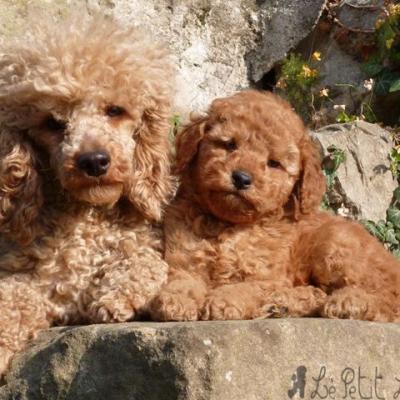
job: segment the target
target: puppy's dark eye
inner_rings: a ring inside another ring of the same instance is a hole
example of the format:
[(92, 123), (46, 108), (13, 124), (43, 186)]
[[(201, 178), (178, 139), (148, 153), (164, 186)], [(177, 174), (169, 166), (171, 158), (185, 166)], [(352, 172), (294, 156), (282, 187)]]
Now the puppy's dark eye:
[(109, 117), (117, 117), (122, 115), (125, 114), (125, 109), (119, 106), (113, 105), (110, 105), (109, 107), (108, 105), (105, 111), (106, 113)]
[(233, 151), (237, 149), (237, 145), (234, 139), (231, 139), (231, 140), (224, 142), (223, 143), (224, 148), (229, 151)]
[(48, 117), (45, 121), (45, 125), (48, 130), (55, 132), (62, 132), (66, 129), (67, 125), (65, 121), (58, 120), (53, 117)]
[(278, 161), (274, 160), (267, 160), (269, 161), (267, 163), (268, 167), (276, 169), (279, 168), (281, 168), (281, 165)]

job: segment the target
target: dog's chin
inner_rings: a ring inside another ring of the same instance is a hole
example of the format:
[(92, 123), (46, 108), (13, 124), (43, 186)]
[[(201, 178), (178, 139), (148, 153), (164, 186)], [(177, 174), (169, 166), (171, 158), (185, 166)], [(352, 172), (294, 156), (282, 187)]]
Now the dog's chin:
[(210, 211), (218, 218), (225, 221), (237, 224), (254, 222), (260, 216), (253, 204), (247, 199), (237, 193), (227, 192), (209, 192), (207, 195), (205, 200)]
[(119, 183), (111, 184), (95, 185), (84, 188), (77, 190), (73, 192), (74, 197), (81, 201), (94, 205), (112, 205), (116, 203), (121, 197), (123, 192), (123, 185)]

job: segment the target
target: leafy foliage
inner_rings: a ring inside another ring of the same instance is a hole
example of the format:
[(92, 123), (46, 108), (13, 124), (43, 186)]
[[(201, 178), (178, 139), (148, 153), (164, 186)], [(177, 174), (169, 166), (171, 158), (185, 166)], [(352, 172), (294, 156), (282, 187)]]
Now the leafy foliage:
[(357, 116), (348, 114), (344, 111), (340, 111), (336, 118), (336, 121), (340, 123), (346, 123), (353, 122), (357, 120)]
[(397, 146), (393, 148), (390, 154), (390, 166), (393, 176), (398, 177), (400, 176), (400, 148)]
[[(283, 63), (277, 85), (276, 84), (278, 93), (284, 97), (293, 105), (295, 109), (302, 117), (305, 121), (309, 121), (312, 101), (312, 88), (319, 78), (319, 73), (313, 66), (299, 55), (291, 53)], [(314, 58), (317, 62), (318, 57)]]
[(376, 34), (377, 52), (363, 65), (363, 69), (368, 77), (374, 78), (374, 94), (381, 96), (400, 91), (400, 4), (390, 4), (387, 8), (386, 18), (377, 20), (376, 27)]
[(399, 187), (394, 191), (393, 196), (394, 200), (392, 206), (387, 210), (387, 214), (386, 221), (382, 220), (375, 222), (368, 220), (363, 220), (361, 221), (368, 231), (382, 242), (396, 257), (400, 258), (400, 187)]
[[(328, 192), (332, 189), (338, 168), (346, 160), (346, 156), (344, 151), (340, 149), (333, 145), (327, 148), (328, 154), (323, 161), (323, 172), (326, 178), (327, 186), (327, 192)], [(322, 202), (321, 207), (326, 210), (330, 210), (331, 209), (327, 193), (326, 193), (323, 198)]]

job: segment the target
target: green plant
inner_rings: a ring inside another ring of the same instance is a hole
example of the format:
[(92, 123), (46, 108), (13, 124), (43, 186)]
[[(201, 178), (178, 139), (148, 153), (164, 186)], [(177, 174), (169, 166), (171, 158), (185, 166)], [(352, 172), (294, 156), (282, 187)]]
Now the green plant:
[(399, 177), (400, 173), (400, 149), (398, 146), (393, 148), (390, 154), (390, 168), (392, 173), (394, 177)]
[(361, 118), (365, 121), (371, 123), (377, 123), (378, 119), (371, 105), (371, 103), (372, 95), (367, 102), (363, 102), (361, 105)]
[(383, 243), (396, 257), (400, 258), (400, 187), (398, 187), (393, 194), (394, 201), (387, 211), (386, 221), (381, 220), (376, 223), (370, 220), (363, 220), (361, 221), (368, 231)]
[(358, 117), (354, 115), (348, 114), (343, 110), (341, 111), (340, 111), (336, 118), (336, 121), (340, 123), (347, 123), (356, 121), (358, 118)]
[(377, 20), (375, 28), (377, 51), (362, 67), (367, 76), (374, 79), (374, 83), (373, 90), (375, 94), (381, 96), (400, 91), (400, 4), (391, 4), (386, 7), (385, 17)]
[[(309, 121), (312, 108), (312, 88), (319, 79), (319, 74), (316, 68), (313, 66), (311, 61), (309, 62), (302, 58), (300, 55), (292, 53), (283, 63), (277, 85), (277, 91), (291, 103), (295, 109), (302, 117), (305, 121)], [(319, 53), (314, 53), (314, 60), (318, 61), (320, 56)]]
[[(340, 123), (350, 123), (359, 120), (363, 120), (367, 122), (374, 123), (378, 122), (378, 119), (371, 105), (373, 98), (373, 79), (364, 81), (364, 87), (368, 90), (369, 94), (364, 98), (355, 114), (349, 114), (343, 108), (336, 117), (336, 121)], [(345, 84), (341, 83), (339, 84), (335, 84), (336, 87), (343, 88), (347, 88), (351, 97), (353, 92), (356, 94), (360, 89), (351, 84)], [(334, 108), (340, 106), (335, 105)]]
[[(332, 145), (327, 148), (328, 155), (324, 158), (323, 163), (323, 172), (325, 176), (327, 185), (327, 193), (332, 189), (338, 168), (346, 160), (346, 156), (344, 151), (340, 149), (333, 145)], [(331, 210), (328, 195), (326, 192), (322, 201), (321, 207), (326, 210)]]

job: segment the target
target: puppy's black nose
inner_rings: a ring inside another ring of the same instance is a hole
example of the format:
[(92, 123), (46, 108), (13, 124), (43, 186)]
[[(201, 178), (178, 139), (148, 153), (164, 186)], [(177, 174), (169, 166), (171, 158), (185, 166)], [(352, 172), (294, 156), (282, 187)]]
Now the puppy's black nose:
[(249, 188), (251, 186), (252, 182), (252, 177), (247, 172), (239, 170), (236, 170), (232, 172), (232, 181), (236, 189), (240, 190)]
[(76, 164), (79, 169), (83, 171), (90, 176), (97, 177), (102, 175), (106, 173), (109, 168), (111, 159), (109, 153), (103, 150), (99, 150), (101, 151), (96, 151), (84, 153), (79, 156), (76, 161)]

